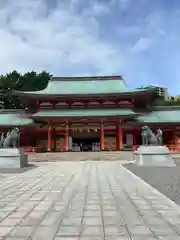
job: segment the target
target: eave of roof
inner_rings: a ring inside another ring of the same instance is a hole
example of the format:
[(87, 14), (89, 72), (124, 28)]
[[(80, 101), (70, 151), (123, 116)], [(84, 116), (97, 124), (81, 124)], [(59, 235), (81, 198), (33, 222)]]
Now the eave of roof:
[(32, 119), (28, 119), (23, 113), (24, 112), (19, 113), (11, 110), (7, 110), (5, 111), (1, 111), (0, 114), (0, 126), (6, 127), (21, 126), (30, 126), (34, 124), (34, 121)]
[(116, 109), (112, 108), (110, 109), (73, 109), (55, 110), (41, 110), (38, 112), (32, 115), (32, 118), (38, 119), (39, 118), (70, 118), (97, 117), (105, 117), (109, 116), (113, 117), (120, 116), (124, 117), (127, 116), (136, 116), (137, 114), (130, 109)]
[(152, 112), (146, 113), (140, 113), (142, 114), (136, 117), (135, 118), (133, 122), (135, 123), (133, 124), (165, 124), (169, 123), (174, 124), (180, 123), (180, 107), (173, 108), (159, 107), (155, 107)]

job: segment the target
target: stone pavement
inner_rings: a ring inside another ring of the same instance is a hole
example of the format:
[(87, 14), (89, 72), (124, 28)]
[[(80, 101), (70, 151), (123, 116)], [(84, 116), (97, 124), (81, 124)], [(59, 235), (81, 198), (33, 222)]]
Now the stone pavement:
[(175, 204), (127, 170), (120, 166), (120, 162), (103, 162), (87, 161), (85, 162), (68, 162), (38, 163), (39, 167), (24, 173), (3, 178), (1, 178), (0, 185), (0, 239), (13, 240), (31, 239), (36, 240), (99, 240), (103, 239), (110, 240), (125, 240), (129, 239), (134, 240), (171, 239), (173, 240), (180, 239), (180, 208)]

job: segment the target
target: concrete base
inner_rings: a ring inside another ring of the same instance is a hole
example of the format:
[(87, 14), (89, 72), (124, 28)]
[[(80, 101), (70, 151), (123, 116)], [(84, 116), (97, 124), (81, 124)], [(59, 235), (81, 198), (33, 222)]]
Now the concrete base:
[(24, 154), (24, 149), (9, 148), (7, 149), (1, 148), (0, 151), (0, 170), (3, 169), (16, 169), (28, 167), (28, 156)]
[(165, 146), (140, 146), (134, 154), (135, 163), (138, 165), (149, 166), (176, 166), (172, 157), (170, 153), (168, 148)]

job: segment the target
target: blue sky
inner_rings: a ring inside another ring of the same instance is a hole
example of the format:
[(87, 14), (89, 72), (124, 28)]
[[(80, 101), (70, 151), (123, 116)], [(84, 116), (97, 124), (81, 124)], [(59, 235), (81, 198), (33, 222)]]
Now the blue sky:
[(148, 84), (155, 84), (168, 87), (170, 94), (180, 94), (180, 70), (179, 66), (180, 58), (180, 1), (176, 0), (1, 0), (0, 3), (0, 72), (1, 74), (11, 71), (15, 69), (22, 72), (28, 71), (33, 69), (37, 71), (45, 70), (59, 76), (88, 75), (110, 75), (118, 74), (123, 75), (129, 87), (137, 87)]

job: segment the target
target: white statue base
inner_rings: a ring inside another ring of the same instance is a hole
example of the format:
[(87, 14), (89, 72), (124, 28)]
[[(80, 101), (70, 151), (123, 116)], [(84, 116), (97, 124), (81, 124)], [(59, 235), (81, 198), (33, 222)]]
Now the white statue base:
[(170, 153), (168, 148), (165, 146), (141, 146), (134, 152), (134, 156), (135, 162), (137, 165), (146, 166), (176, 166)]
[(27, 167), (28, 165), (28, 156), (24, 154), (24, 150), (23, 149), (11, 148), (0, 148), (0, 170), (2, 169), (23, 168)]

